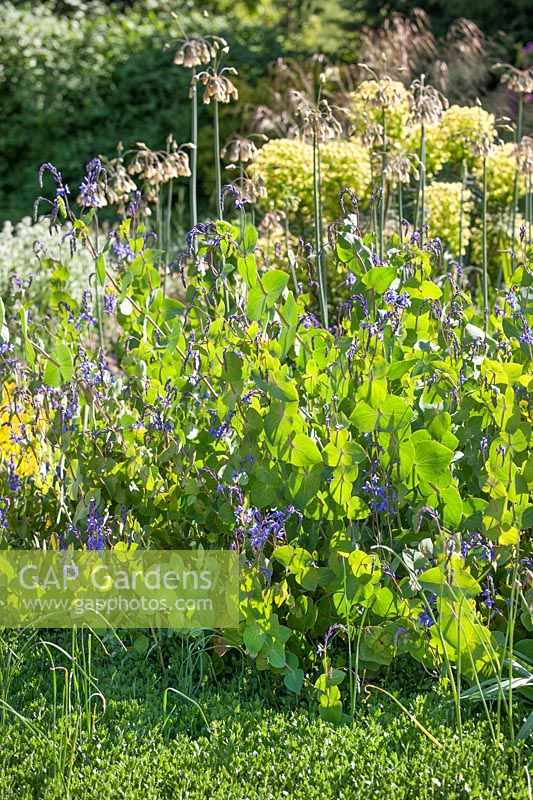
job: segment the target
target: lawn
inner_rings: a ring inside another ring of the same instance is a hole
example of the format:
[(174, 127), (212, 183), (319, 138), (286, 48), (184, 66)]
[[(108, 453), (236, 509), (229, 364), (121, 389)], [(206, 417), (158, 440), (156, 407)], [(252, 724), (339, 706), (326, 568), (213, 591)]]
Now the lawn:
[[(335, 726), (321, 720), (312, 704), (298, 701), (267, 676), (259, 677), (246, 665), (234, 663), (222, 680), (200, 684), (192, 697), (205, 714), (207, 725), (194, 703), (172, 694), (164, 712), (164, 684), (156, 656), (116, 650), (108, 657), (96, 657), (92, 671), (102, 694), (108, 698), (106, 713), (92, 736), (80, 736), (75, 708), (64, 735), (55, 729), (49, 665), (38, 647), (17, 672), (10, 690), (10, 703), (39, 729), (39, 735), (12, 717), (1, 727), (0, 790), (3, 800), (59, 800), (68, 796), (81, 800), (97, 797), (104, 800), (122, 797), (132, 800), (166, 800), (212, 798), (243, 800), (334, 798), (405, 799), (469, 798), (527, 800), (532, 796), (528, 768), (532, 750), (524, 743), (514, 751), (504, 741), (495, 745), (487, 723), (475, 710), (466, 706), (462, 748), (459, 741), (448, 696), (438, 690), (423, 672), (404, 664), (386, 677), (386, 684), (443, 746), (437, 747), (402, 714), (392, 700), (374, 693), (362, 698), (353, 723)], [(61, 751), (63, 735), (68, 739), (68, 757), (60, 783), (54, 782), (54, 748)], [(165, 679), (171, 687), (181, 685), (171, 669)]]

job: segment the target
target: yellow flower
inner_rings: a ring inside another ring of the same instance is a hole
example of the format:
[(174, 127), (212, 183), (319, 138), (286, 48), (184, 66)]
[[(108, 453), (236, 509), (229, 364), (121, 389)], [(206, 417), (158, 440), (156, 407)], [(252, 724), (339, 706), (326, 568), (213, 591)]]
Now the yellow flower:
[(475, 156), (472, 145), (482, 137), (485, 136), (492, 141), (496, 139), (495, 116), (479, 106), (465, 107), (453, 105), (443, 115), (441, 126), (441, 134), (444, 140), (443, 145), (447, 163), (459, 170), (464, 160), (470, 170), (479, 160)]
[[(514, 196), (514, 185), (517, 168), (517, 155), (516, 146), (510, 142), (495, 146), (487, 158), (487, 180), (488, 202), (489, 211), (497, 211), (505, 207), (512, 205)], [(518, 198), (523, 197), (526, 192), (526, 181), (523, 174), (518, 175)], [(482, 180), (482, 167), (479, 163), (474, 172), (478, 180)]]
[[(426, 187), (425, 199), (426, 205), (426, 218), (429, 225), (429, 233), (432, 238), (439, 237), (451, 253), (459, 255), (460, 239), (460, 224), (462, 183), (458, 182), (433, 182)], [(473, 208), (470, 191), (466, 190), (463, 194), (462, 248), (462, 254), (466, 253), (466, 248), (471, 236), (471, 215)]]
[(37, 423), (27, 410), (21, 408), (20, 400), (14, 401), (14, 384), (3, 383), (0, 407), (0, 464), (8, 464), (13, 463), (15, 473), (22, 478), (30, 477), (39, 480), (40, 471), (38, 460), (45, 448), (42, 438), (45, 428), (44, 419)]
[[(279, 139), (267, 142), (257, 153), (249, 169), (252, 178), (262, 176), (267, 195), (267, 205), (268, 210), (287, 212), (291, 221), (296, 218), (311, 219), (313, 212), (313, 146), (296, 139)], [(359, 199), (367, 195), (371, 187), (370, 153), (359, 143), (333, 140), (320, 144), (322, 197), (326, 219), (339, 217), (339, 192), (346, 186), (353, 190)]]

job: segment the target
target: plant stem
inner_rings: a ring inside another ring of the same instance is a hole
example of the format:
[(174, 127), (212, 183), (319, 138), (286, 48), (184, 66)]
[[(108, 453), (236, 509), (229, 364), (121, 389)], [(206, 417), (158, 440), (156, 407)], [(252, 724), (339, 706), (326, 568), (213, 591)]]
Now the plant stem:
[(462, 180), (460, 200), (459, 238), (459, 263), (462, 268), (463, 266), (463, 238), (464, 216), (464, 198), (466, 191), (468, 172), (466, 161), (463, 161), (462, 168)]
[(488, 331), (488, 264), (487, 241), (487, 159), (485, 155), (483, 158), (482, 201), (482, 261), (483, 303), (484, 325), (485, 335)]
[(386, 114), (384, 106), (382, 109), (383, 147), (382, 146), (381, 173), (382, 182), (381, 189), (380, 227), (379, 244), (379, 251), (380, 259), (383, 260), (384, 250), (384, 239), (385, 217), (385, 182), (386, 156), (387, 137), (386, 130)]
[(322, 322), (326, 329), (328, 325), (327, 292), (325, 281), (325, 271), (323, 268), (321, 217), (320, 202), (320, 156), (316, 122), (313, 128), (313, 180), (315, 241), (316, 255), (317, 278), (319, 287), (319, 299)]
[(426, 135), (424, 123), (421, 123), (421, 130), (420, 159), (421, 160), (420, 175), (420, 247), (422, 247), (424, 242), (425, 207), (425, 196), (426, 174)]
[[(512, 222), (511, 234), (512, 242), (512, 252), (514, 258), (515, 251), (516, 216), (518, 203), (519, 173), (518, 163), (515, 168), (513, 195)], [(518, 98), (518, 107), (517, 124), (515, 134), (515, 144), (519, 145), (522, 136), (523, 118), (524, 93), (520, 91)]]
[(219, 118), (219, 113), (218, 102), (215, 98), (214, 103), (214, 149), (215, 167), (217, 215), (221, 220), (223, 217), (223, 204), (221, 200), (221, 177), (220, 154), (220, 141)]
[(403, 199), (402, 182), (403, 181), (399, 180), (398, 185), (398, 202), (399, 210), (398, 208), (399, 218), (399, 234), (400, 242), (403, 242), (403, 231), (402, 227), (403, 213)]
[[(191, 94), (191, 142), (193, 146), (191, 154), (191, 174), (189, 187), (190, 191), (190, 215), (191, 227), (196, 227), (198, 219), (197, 216), (197, 187), (198, 139), (198, 102), (196, 76), (196, 69), (194, 68), (192, 73)], [(194, 246), (196, 249), (196, 239)]]
[(285, 223), (284, 227), (285, 231), (285, 238), (286, 256), (289, 262), (292, 277), (295, 290), (295, 294), (297, 297), (299, 293), (297, 277), (295, 267), (294, 259), (289, 256), (289, 228), (288, 211), (288, 207), (286, 203), (285, 210)]
[(171, 223), (172, 213), (173, 191), (173, 182), (171, 178), (168, 185), (167, 207), (165, 236), (166, 240), (165, 247), (165, 253), (163, 277), (163, 281), (162, 288), (164, 297), (166, 294), (167, 276), (168, 270), (170, 249), (171, 245)]

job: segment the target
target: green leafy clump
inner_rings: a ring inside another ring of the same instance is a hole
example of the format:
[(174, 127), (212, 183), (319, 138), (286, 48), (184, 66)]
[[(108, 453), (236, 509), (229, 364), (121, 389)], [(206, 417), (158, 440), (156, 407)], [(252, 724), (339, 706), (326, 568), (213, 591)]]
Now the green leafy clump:
[[(516, 265), (511, 289), (485, 317), (476, 307), (458, 270), (439, 277), (440, 253), (390, 237), (381, 264), (373, 250), (373, 235), (361, 236), (355, 216), (347, 217), (330, 236), (342, 302), (332, 308), (333, 328), (325, 329), (315, 318), (312, 294), (295, 293), (288, 273), (262, 261), (257, 234), (241, 208), (239, 222), (210, 222), (191, 233), (188, 267), (165, 294), (158, 264), (161, 258), (136, 215), (122, 223), (100, 251), (88, 234), (93, 213), (76, 220), (67, 205), (60, 212), (70, 218), (77, 243), (88, 247), (95, 266), (91, 288), (81, 303), (69, 295), (67, 267), (53, 275), (55, 293), (45, 331), (27, 311), (25, 297), (17, 296), (3, 318), (3, 413), (9, 422), (23, 403), (28, 423), (22, 447), (40, 449), (41, 462), (33, 474), (17, 475), (17, 464), (4, 457), (0, 497), (2, 546), (20, 546), (35, 540), (51, 547), (110, 546), (129, 541), (151, 548), (232, 547), (241, 555), (242, 617), (239, 630), (224, 632), (228, 642), (242, 646), (260, 668), (280, 675), (291, 692), (314, 685), (323, 717), (337, 722), (355, 703), (361, 674), (373, 674), (406, 653), (429, 669), (449, 675), (456, 669), (466, 683), (501, 678), (512, 645), (531, 634), (532, 416), (530, 262)], [(513, 654), (523, 670), (529, 660)]]
[[(312, 217), (313, 209), (313, 150), (310, 144), (298, 139), (272, 139), (260, 148), (250, 169), (251, 176), (259, 176), (264, 180), (267, 196), (262, 205), (273, 209), (286, 211), (291, 219), (298, 222), (304, 230)], [(338, 215), (339, 195), (348, 179), (359, 197), (365, 198), (368, 193), (371, 172), (369, 152), (357, 142), (338, 141), (332, 140), (320, 144), (321, 168), (321, 184), (324, 208), (329, 219)]]

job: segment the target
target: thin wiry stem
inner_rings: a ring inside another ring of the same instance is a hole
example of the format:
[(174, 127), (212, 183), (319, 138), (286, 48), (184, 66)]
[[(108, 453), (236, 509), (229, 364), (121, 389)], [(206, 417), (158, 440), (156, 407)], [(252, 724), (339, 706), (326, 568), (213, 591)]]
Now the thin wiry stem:
[(221, 197), (221, 190), (222, 186), (221, 181), (220, 150), (219, 107), (218, 101), (214, 98), (214, 149), (215, 167), (216, 189), (216, 199), (218, 210), (217, 212), (222, 220), (223, 216), (223, 203)]
[(488, 331), (488, 263), (487, 240), (487, 159), (485, 155), (483, 158), (482, 199), (482, 274), (483, 296), (483, 303), (484, 325), (485, 335)]
[[(512, 243), (512, 249), (513, 257), (515, 254), (515, 244), (516, 218), (518, 203), (519, 177), (519, 168), (517, 163), (515, 168), (513, 192), (512, 221), (511, 231)], [(518, 106), (517, 123), (515, 133), (515, 142), (518, 147), (522, 137), (523, 116), (524, 93), (520, 92), (518, 98)]]
[(198, 152), (198, 103), (196, 73), (196, 69), (193, 69), (193, 74), (191, 88), (192, 97), (191, 98), (191, 142), (193, 146), (191, 153), (191, 174), (189, 187), (190, 191), (190, 214), (191, 228), (196, 227), (198, 219), (197, 210), (197, 174)]

